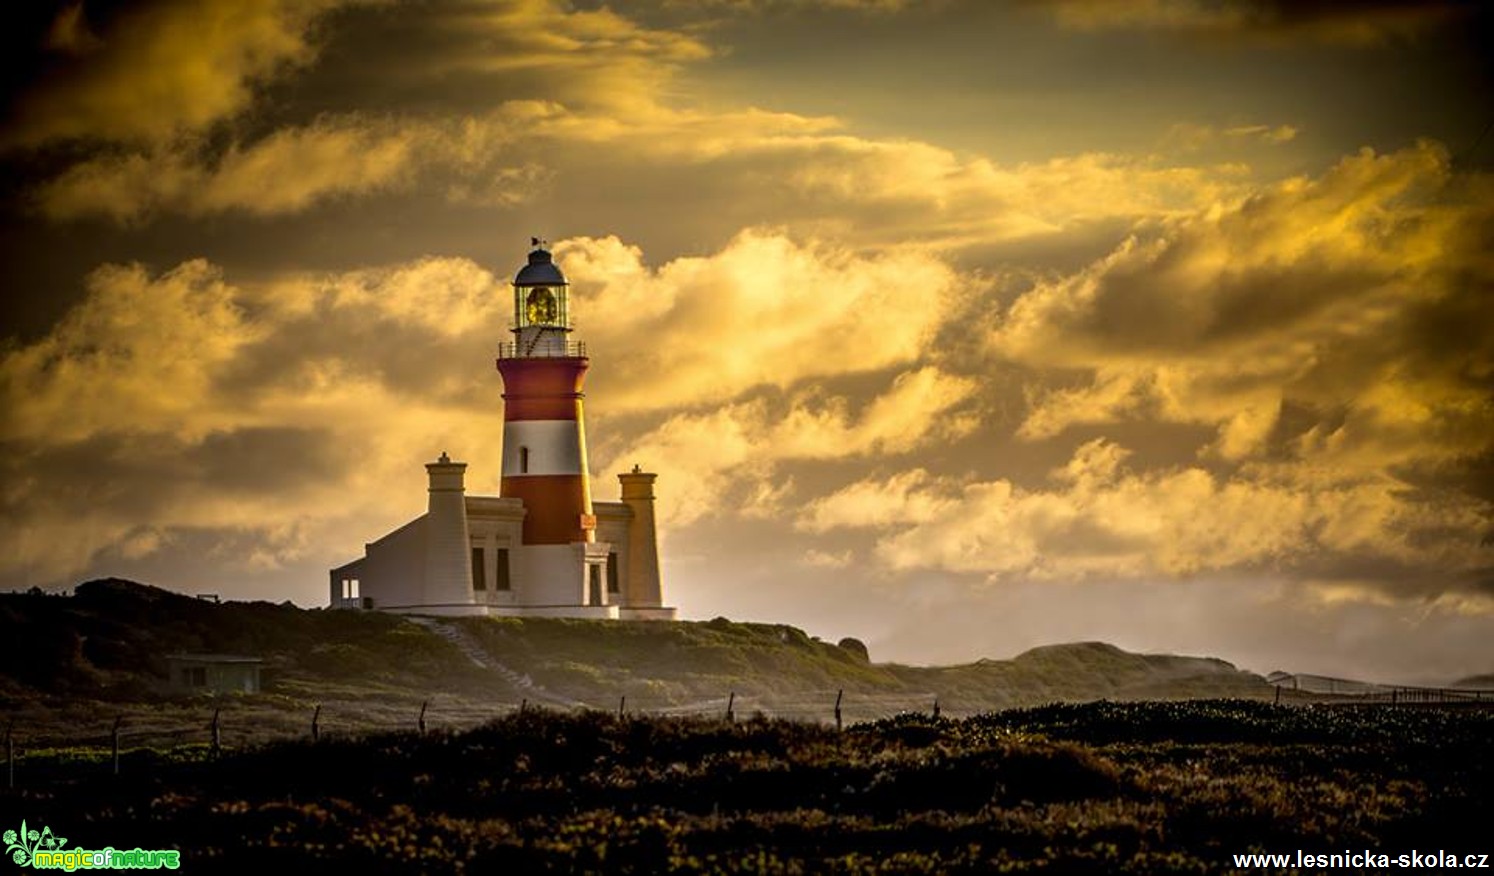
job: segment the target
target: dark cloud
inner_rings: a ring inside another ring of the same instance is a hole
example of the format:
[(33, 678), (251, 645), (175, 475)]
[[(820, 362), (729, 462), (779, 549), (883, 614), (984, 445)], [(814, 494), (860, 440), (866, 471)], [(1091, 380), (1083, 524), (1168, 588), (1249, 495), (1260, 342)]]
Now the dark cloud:
[(1036, 0), (1051, 10), (1061, 24), (1080, 29), (1151, 29), (1213, 35), (1229, 34), (1273, 38), (1299, 38), (1331, 43), (1372, 44), (1395, 38), (1412, 38), (1432, 29), (1481, 16), (1481, 5), (1475, 0), (1254, 0)]
[[(202, 131), (249, 108), (258, 84), (311, 61), (316, 55), (308, 34), (317, 17), (342, 1), (285, 2), (281, 0), (225, 0), (208, 4), (172, 0), (127, 4), (50, 4), (53, 16), (42, 39), (43, 53), (28, 56), (35, 66), (14, 88), (4, 146), (34, 147), (58, 141), (156, 142)], [(36, 41), (37, 14), (32, 12), (20, 38)]]

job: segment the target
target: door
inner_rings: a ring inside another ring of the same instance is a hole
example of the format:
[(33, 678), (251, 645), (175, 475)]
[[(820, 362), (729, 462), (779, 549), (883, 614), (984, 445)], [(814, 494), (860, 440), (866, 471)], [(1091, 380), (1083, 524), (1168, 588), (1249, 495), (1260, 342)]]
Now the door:
[(599, 606), (604, 604), (603, 600), (601, 566), (595, 564), (588, 564), (589, 586), (589, 605)]

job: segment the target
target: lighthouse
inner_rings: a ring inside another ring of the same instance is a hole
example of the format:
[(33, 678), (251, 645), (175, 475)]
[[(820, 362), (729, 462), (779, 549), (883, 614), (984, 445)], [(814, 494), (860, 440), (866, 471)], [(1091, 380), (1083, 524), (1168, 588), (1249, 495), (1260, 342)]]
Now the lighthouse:
[(501, 497), (521, 500), (527, 510), (521, 532), (530, 578), (545, 583), (537, 598), (556, 600), (554, 604), (606, 605), (607, 562), (610, 545), (598, 542), (590, 486), (583, 411), (583, 383), (589, 363), (583, 342), (571, 339), (572, 327), (569, 317), (569, 284), (548, 251), (537, 239), (527, 261), (513, 279), (513, 342), (501, 344), (497, 368), (503, 379), (504, 421)]
[(583, 410), (583, 384), (590, 362), (584, 344), (572, 337), (570, 285), (547, 247), (537, 240), (512, 282), (511, 340), (500, 342), (496, 366), (501, 377), (504, 412), (501, 459), (471, 465), (486, 480), (495, 461), (500, 485), (498, 496), (471, 495), (465, 490), (469, 463), (452, 459), (445, 451), (427, 465), (428, 512), (365, 546), (365, 556), (330, 571), (330, 606), (414, 614), (470, 616), (528, 616), (636, 620), (672, 620), (677, 610), (663, 604), (655, 515), (655, 475), (634, 464), (631, 471), (619, 473), (620, 501), (593, 501)]

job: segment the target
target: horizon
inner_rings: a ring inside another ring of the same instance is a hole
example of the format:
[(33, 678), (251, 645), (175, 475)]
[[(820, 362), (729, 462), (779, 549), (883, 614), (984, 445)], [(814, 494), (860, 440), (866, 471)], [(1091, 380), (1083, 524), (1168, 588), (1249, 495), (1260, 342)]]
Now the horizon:
[(509, 336), (510, 283), (534, 237), (547, 239), (571, 286), (571, 316), (592, 357), (585, 409), (593, 494), (609, 501), (634, 463), (656, 473), (663, 591), (684, 618), (791, 624), (823, 639), (860, 638), (878, 661), (937, 666), (1007, 658), (1037, 646), (1099, 640), (1133, 652), (1217, 657), (1243, 668), (1428, 685), (1494, 672), (1494, 323), (1494, 119), (1489, 113), (1491, 8), (1454, 0), (1328, 4), (1128, 0), (643, 2), (621, 8), (556, 0), (175, 4), (46, 2), (6, 11), (14, 71), (5, 78), (3, 254), (0, 589), (57, 591), (107, 576), (227, 599), (326, 605), (327, 572), (426, 508), (424, 463), (444, 452), (468, 464), (468, 494), (497, 494), (503, 418), (495, 351)]

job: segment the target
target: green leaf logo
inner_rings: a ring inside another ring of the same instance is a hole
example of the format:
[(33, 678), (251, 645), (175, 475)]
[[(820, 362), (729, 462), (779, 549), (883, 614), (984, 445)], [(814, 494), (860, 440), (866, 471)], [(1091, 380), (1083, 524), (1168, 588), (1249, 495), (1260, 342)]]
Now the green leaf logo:
[(30, 863), (35, 853), (39, 850), (52, 851), (62, 849), (67, 840), (54, 834), (48, 826), (40, 831), (29, 829), (24, 819), (19, 830), (6, 830), (1, 837), (7, 845), (6, 852), (17, 865), (25, 866)]

